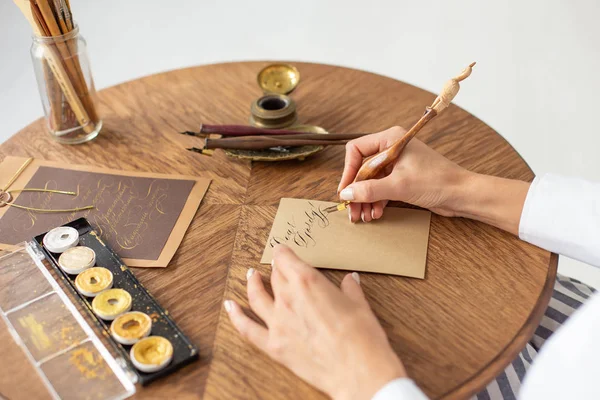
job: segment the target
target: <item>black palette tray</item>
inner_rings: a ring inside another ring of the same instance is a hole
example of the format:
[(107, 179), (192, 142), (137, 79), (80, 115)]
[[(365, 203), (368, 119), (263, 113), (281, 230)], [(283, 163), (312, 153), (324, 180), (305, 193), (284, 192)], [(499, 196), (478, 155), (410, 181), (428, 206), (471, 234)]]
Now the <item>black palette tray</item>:
[(92, 299), (82, 295), (76, 290), (75, 283), (76, 276), (65, 273), (58, 265), (58, 258), (60, 254), (52, 253), (45, 248), (43, 244), (44, 233), (34, 238), (35, 242), (44, 253), (52, 266), (66, 285), (78, 299), (98, 326), (110, 340), (114, 347), (122, 356), (129, 367), (138, 377), (139, 384), (146, 385), (161, 377), (165, 376), (194, 361), (199, 358), (198, 349), (183, 333), (168, 314), (138, 280), (133, 273), (123, 262), (120, 257), (101, 240), (96, 232), (85, 218), (81, 218), (64, 225), (79, 230), (79, 245), (88, 247), (96, 252), (96, 265), (106, 268), (113, 273), (113, 288), (120, 288), (129, 292), (132, 298), (132, 306), (131, 311), (139, 311), (148, 314), (152, 319), (152, 329), (150, 335), (162, 336), (170, 341), (173, 346), (173, 358), (170, 364), (163, 369), (153, 373), (145, 373), (137, 370), (130, 359), (130, 350), (132, 346), (121, 344), (112, 339), (109, 329), (111, 321), (105, 321), (95, 315), (92, 310)]

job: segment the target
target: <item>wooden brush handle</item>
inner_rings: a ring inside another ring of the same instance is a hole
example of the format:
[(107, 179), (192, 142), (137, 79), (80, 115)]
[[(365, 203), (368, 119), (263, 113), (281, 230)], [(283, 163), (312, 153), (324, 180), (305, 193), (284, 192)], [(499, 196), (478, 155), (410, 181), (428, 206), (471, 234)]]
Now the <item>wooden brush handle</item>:
[[(254, 135), (273, 136), (297, 136), (310, 134), (306, 132), (282, 129), (262, 129), (251, 126), (237, 125), (214, 125), (202, 124), (200, 128), (200, 133), (211, 134), (219, 134), (223, 136), (250, 136)], [(369, 134), (367, 133), (351, 133), (347, 134), (336, 134), (339, 135), (347, 135), (352, 138), (356, 138)], [(333, 133), (327, 136), (335, 135)]]
[(427, 108), (426, 112), (412, 128), (401, 138), (396, 141), (389, 147), (385, 150), (373, 156), (366, 158), (358, 172), (354, 181), (356, 182), (375, 178), (389, 165), (398, 159), (402, 151), (406, 146), (425, 125), (428, 122), (437, 115), (437, 111), (431, 108)]
[[(98, 119), (92, 99), (89, 96), (86, 83), (79, 62), (77, 54), (70, 54), (73, 50), (70, 43), (57, 41), (54, 45), (48, 44), (45, 46), (50, 50), (54, 50), (50, 47), (55, 46), (58, 51), (56, 52), (51, 51), (53, 60), (48, 60), (54, 73), (59, 71), (57, 63), (62, 64), (60, 68), (61, 72), (61, 76), (56, 76), (63, 90), (68, 86), (72, 87), (77, 98), (76, 102), (70, 93), (64, 92), (66, 98), (75, 114), (78, 121), (86, 133), (92, 133), (95, 129), (95, 124)], [(61, 36), (63, 33), (55, 17), (48, 0), (37, 0), (36, 2), (45, 23), (49, 31), (52, 36)], [(61, 82), (66, 80), (70, 81), (66, 85)], [(80, 105), (84, 105), (82, 113)], [(85, 124), (81, 121), (87, 121)], [(51, 64), (55, 64), (54, 68)]]
[[(298, 140), (302, 139), (317, 140), (352, 140), (369, 134), (358, 134), (354, 133), (342, 134), (323, 134), (305, 133), (301, 133), (296, 135), (289, 135), (269, 136), (271, 135), (260, 136), (261, 137), (266, 137), (274, 139), (290, 141), (288, 140)], [(249, 136), (255, 138), (260, 137), (258, 136)], [(243, 138), (241, 137), (235, 137), (238, 138)], [(233, 138), (227, 139), (232, 140)]]
[(238, 125), (215, 125), (201, 124), (200, 133), (207, 133), (220, 134), (226, 136), (238, 136), (261, 135), (293, 135), (301, 133), (296, 131), (277, 129), (263, 129), (250, 126)]
[(425, 113), (411, 129), (401, 138), (396, 141), (387, 149), (375, 155), (369, 157), (365, 159), (355, 178), (355, 182), (376, 178), (379, 173), (383, 171), (385, 167), (396, 161), (405, 147), (426, 124), (437, 115), (447, 108), (458, 92), (460, 88), (459, 82), (467, 78), (471, 74), (475, 61), (467, 67), (457, 76), (449, 80), (444, 86), (440, 94), (434, 101), (431, 106), (427, 108)]
[(87, 134), (91, 132), (95, 129), (94, 123), (91, 119), (87, 111), (77, 93), (61, 61), (61, 56), (50, 46), (46, 46), (45, 50), (46, 60), (65, 96), (79, 123)]
[(250, 150), (259, 149), (266, 149), (281, 146), (287, 147), (288, 146), (321, 145), (345, 145), (349, 140), (329, 140), (307, 139), (280, 139), (271, 137), (259, 136), (255, 136), (253, 137), (245, 137), (222, 139), (205, 139), (205, 144), (204, 149), (246, 149)]

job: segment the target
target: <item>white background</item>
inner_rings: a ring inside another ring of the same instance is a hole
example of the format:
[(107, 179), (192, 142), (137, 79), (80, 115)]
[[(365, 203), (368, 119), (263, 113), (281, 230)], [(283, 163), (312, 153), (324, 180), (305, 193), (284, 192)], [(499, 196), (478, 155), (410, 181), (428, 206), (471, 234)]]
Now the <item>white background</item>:
[[(376, 1), (307, 0), (297, 1), (101, 0), (70, 0), (74, 15), (88, 44), (97, 88), (102, 88), (157, 72), (200, 64), (236, 60), (292, 60), (330, 63), (373, 71), (437, 92), (448, 78), (473, 60), (477, 61), (476, 71), (457, 98), (456, 103), (483, 120), (508, 139), (538, 175), (549, 171), (600, 180), (599, 133), (597, 123), (600, 112), (600, 2), (595, 0), (411, 1), (402, 0)], [(41, 115), (42, 111), (29, 56), (30, 28), (12, 1), (0, 0), (0, 143)], [(600, 271), (561, 256), (559, 270), (600, 288)]]

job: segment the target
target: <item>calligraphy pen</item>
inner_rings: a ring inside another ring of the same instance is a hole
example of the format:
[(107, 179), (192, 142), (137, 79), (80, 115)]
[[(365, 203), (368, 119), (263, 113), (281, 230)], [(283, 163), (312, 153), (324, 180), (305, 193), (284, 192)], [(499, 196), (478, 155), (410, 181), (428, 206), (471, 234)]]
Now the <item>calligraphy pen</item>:
[[(365, 159), (355, 178), (354, 182), (362, 181), (375, 178), (386, 167), (397, 160), (406, 146), (425, 125), (447, 108), (458, 92), (460, 88), (459, 82), (470, 76), (473, 66), (477, 63), (473, 62), (457, 76), (449, 80), (444, 86), (440, 94), (434, 101), (431, 106), (426, 107), (425, 113), (412, 127), (404, 136), (396, 141), (388, 148), (376, 154)], [(323, 209), (328, 213), (345, 210), (351, 202), (346, 200), (345, 202)]]
[[(210, 155), (214, 149), (236, 149), (253, 150), (266, 149), (280, 146), (284, 147), (314, 145), (344, 145), (349, 141), (369, 134), (366, 133), (322, 134), (308, 133), (286, 130), (272, 130), (275, 134), (268, 129), (262, 129), (251, 127), (236, 125), (221, 125), (223, 126), (207, 125), (213, 127), (210, 132), (206, 132), (202, 126), (200, 133), (188, 131), (180, 132), (186, 135), (204, 138), (205, 142), (204, 147), (200, 148), (193, 147), (186, 150)], [(213, 133), (224, 136), (220, 138), (212, 138), (208, 136)]]

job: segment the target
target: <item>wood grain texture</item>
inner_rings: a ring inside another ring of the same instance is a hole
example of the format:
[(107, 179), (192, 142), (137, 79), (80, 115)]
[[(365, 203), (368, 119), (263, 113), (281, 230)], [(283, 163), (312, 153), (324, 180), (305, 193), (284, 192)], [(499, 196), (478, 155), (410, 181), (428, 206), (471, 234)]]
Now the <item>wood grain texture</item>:
[[(100, 91), (100, 108), (105, 127), (97, 140), (82, 146), (62, 146), (53, 142), (38, 120), (0, 146), (0, 159), (8, 155), (27, 156), (121, 169), (199, 175), (214, 180), (177, 254), (168, 269), (133, 270), (201, 350), (201, 361), (146, 388), (138, 388), (138, 398), (302, 399), (325, 397), (241, 339), (235, 332), (221, 306), (224, 298), (234, 298), (246, 306), (245, 275), (250, 266), (258, 269), (268, 284), (269, 268), (258, 264), (280, 197), (298, 197), (334, 201), (343, 165), (344, 148), (332, 147), (302, 162), (254, 163), (226, 158), (219, 150), (212, 158), (185, 151), (186, 146), (198, 145), (198, 139), (177, 134), (182, 130), (198, 130), (200, 124), (247, 124), (250, 104), (262, 93), (256, 84), (256, 73), (267, 63), (252, 62), (210, 65), (154, 75)], [(558, 258), (499, 230), (474, 221), (432, 217), (426, 280), (419, 280), (365, 273), (360, 278), (368, 299), (412, 377), (431, 398), (463, 399), (478, 391), (507, 365), (530, 337), (549, 301)], [(411, 126), (436, 96), (407, 84), (367, 72), (325, 65), (296, 63), (303, 80), (293, 94), (301, 123), (320, 125), (331, 132), (375, 132), (396, 125)], [(507, 142), (483, 122), (453, 104), (444, 113), (430, 123), (416, 136), (458, 164), (477, 172), (531, 181), (534, 173)], [(41, 393), (39, 384), (22, 387), (31, 398)], [(323, 271), (337, 284), (345, 273), (340, 271)], [(0, 393), (5, 393), (9, 381), (0, 379)], [(475, 75), (462, 88), (477, 84)], [(20, 366), (11, 376), (24, 376)]]

